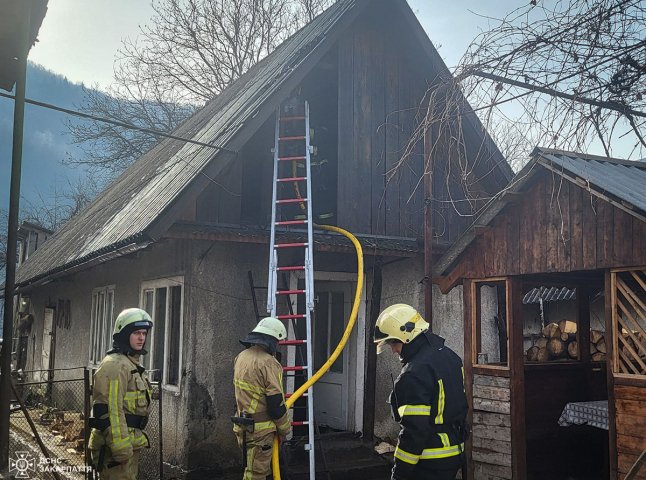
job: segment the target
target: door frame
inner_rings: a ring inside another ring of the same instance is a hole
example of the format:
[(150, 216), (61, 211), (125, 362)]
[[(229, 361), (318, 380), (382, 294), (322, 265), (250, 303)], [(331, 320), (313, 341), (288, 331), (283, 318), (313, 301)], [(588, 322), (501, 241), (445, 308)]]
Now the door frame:
[[(346, 348), (350, 347), (348, 362), (349, 369), (348, 374), (348, 404), (346, 421), (349, 431), (358, 432), (363, 430), (363, 417), (366, 355), (365, 340), (366, 304), (365, 274), (364, 276), (364, 286), (355, 326)], [(356, 291), (357, 273), (337, 272), (329, 272), (314, 272), (314, 281), (320, 281), (346, 283), (351, 283), (351, 294)], [(289, 279), (290, 289), (297, 290), (298, 280), (304, 278), (303, 272), (292, 272)], [(297, 296), (293, 295), (291, 299), (295, 306), (297, 303)], [(353, 295), (350, 302), (354, 301)]]

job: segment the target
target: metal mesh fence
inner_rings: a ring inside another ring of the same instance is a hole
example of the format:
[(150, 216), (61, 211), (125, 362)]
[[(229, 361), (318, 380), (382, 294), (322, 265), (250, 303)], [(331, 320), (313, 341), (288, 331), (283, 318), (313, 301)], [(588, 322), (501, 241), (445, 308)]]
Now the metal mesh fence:
[[(10, 467), (17, 478), (50, 480), (55, 478), (57, 473), (59, 480), (77, 480), (99, 478), (90, 466), (89, 455), (86, 448), (89, 431), (87, 424), (91, 402), (90, 372), (86, 368), (82, 368), (47, 371), (30, 371), (14, 373), (15, 392), (11, 402), (9, 451)], [(162, 444), (160, 435), (162, 431), (160, 384), (154, 384), (149, 419), (145, 432), (149, 436), (150, 448), (141, 450), (139, 480), (157, 480), (162, 478), (161, 472)]]
[(161, 463), (161, 453), (162, 449), (161, 440), (162, 425), (161, 420), (161, 393), (159, 383), (152, 383), (153, 391), (150, 408), (148, 423), (144, 431), (149, 438), (150, 448), (141, 450), (140, 459), (139, 480), (157, 480), (162, 478)]
[(62, 479), (85, 479), (91, 469), (87, 468), (85, 445), (86, 421), (88, 409), (88, 373), (84, 368), (63, 370), (18, 372), (14, 374), (15, 391), (11, 402), (9, 451), (10, 465), (22, 478), (55, 479), (54, 471)]

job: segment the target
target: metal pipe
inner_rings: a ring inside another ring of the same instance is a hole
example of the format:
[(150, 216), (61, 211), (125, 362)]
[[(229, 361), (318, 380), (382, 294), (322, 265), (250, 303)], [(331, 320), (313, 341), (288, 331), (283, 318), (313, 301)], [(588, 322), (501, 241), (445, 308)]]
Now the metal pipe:
[(424, 312), (424, 318), (430, 325), (429, 330), (433, 332), (433, 296), (432, 292), (433, 284), (432, 280), (433, 274), (432, 248), (433, 238), (432, 205), (433, 185), (433, 160), (432, 155), (433, 147), (431, 129), (425, 131), (424, 140), (424, 156), (425, 160), (424, 171), (424, 196), (425, 200), (424, 209)]
[(9, 456), (10, 398), (12, 388), (11, 373), (11, 360), (13, 329), (15, 275), (17, 251), (17, 236), (22, 156), (26, 78), (27, 58), (29, 49), (31, 1), (22, 1), (22, 9), (21, 24), (18, 30), (20, 37), (19, 50), (17, 57), (17, 70), (13, 133), (12, 159), (7, 244), (6, 271), (4, 302), (3, 330), (2, 335), (3, 341), (0, 365), (0, 446), (0, 470), (8, 469)]

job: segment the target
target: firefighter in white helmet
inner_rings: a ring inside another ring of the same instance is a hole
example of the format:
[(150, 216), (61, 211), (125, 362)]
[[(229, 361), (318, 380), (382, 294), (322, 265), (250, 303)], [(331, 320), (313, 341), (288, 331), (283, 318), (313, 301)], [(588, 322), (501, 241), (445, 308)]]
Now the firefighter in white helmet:
[(246, 347), (234, 360), (234, 376), (233, 380), (236, 400), (236, 416), (231, 418), (234, 423), (234, 431), (243, 450), (244, 480), (265, 480), (271, 473), (272, 444), (276, 433), (282, 440), (291, 433), (291, 423), (285, 404), (283, 385), (283, 368), (275, 357), (278, 342), (287, 338), (287, 332), (282, 321), (271, 316), (262, 319), (252, 331), (240, 343)]
[(113, 347), (102, 361), (94, 377), (92, 416), (89, 420), (91, 431), (88, 447), (90, 451), (93, 465), (99, 473), (101, 480), (137, 480), (139, 465), (139, 453), (142, 448), (149, 446), (149, 441), (144, 431), (148, 417), (152, 391), (151, 386), (140, 363), (141, 356), (146, 354), (145, 346), (147, 335), (154, 324), (148, 313), (138, 308), (130, 308), (123, 311), (117, 316), (113, 333)]
[(455, 479), (457, 472), (464, 464), (464, 442), (466, 438), (466, 426), (467, 402), (465, 393), (462, 362), (459, 356), (444, 344), (444, 339), (429, 332), (429, 325), (413, 307), (403, 304), (395, 304), (385, 309), (376, 320), (374, 339), (379, 354), (390, 347), (391, 351), (398, 354), (403, 364), (401, 372), (394, 385), (390, 400), (393, 418), (400, 423), (400, 431), (392, 476), (392, 480), (406, 480), (431, 479), (444, 480)]

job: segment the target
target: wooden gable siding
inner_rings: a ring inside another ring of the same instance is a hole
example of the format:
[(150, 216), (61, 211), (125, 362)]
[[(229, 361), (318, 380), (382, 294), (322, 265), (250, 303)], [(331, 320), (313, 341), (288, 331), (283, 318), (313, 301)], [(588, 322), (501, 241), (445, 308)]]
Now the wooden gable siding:
[(579, 186), (545, 172), (541, 172), (536, 180), (523, 194), (516, 204), (509, 204), (492, 222), (490, 226), (480, 229), (478, 237), (463, 253), (454, 271), (459, 271), (466, 278), (480, 278), (512, 275), (589, 270), (646, 264), (646, 223), (594, 196)]
[(409, 49), (402, 39), (405, 25), (395, 18), (374, 12), (374, 18), (364, 18), (341, 39), (339, 47), (339, 128), (338, 215), (339, 225), (354, 231), (393, 236), (421, 237), (423, 233), (423, 142), (419, 142), (410, 161), (388, 181), (387, 175), (397, 164), (415, 128), (418, 110), (426, 89), (426, 81), (420, 66), (410, 59)]

